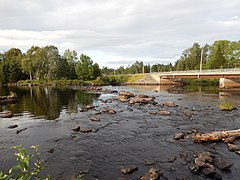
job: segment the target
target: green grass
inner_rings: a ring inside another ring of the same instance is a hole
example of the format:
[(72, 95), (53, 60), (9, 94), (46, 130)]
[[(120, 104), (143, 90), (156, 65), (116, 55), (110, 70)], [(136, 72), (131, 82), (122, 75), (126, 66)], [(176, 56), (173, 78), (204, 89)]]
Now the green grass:
[(221, 110), (226, 111), (232, 111), (234, 107), (232, 103), (228, 102), (223, 102), (218, 105), (218, 106)]
[(145, 76), (146, 75), (140, 74), (136, 74), (138, 75), (133, 75), (129, 76), (128, 81), (127, 79), (127, 83), (133, 83), (139, 80)]

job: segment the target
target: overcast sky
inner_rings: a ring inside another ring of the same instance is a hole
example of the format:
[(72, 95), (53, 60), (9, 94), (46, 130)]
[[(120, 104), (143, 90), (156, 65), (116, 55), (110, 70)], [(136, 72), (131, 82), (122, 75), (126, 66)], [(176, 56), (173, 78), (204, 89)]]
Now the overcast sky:
[(3, 52), (13, 47), (19, 48), (24, 52), (33, 45), (41, 46), (54, 45), (58, 47), (61, 54), (67, 49), (75, 50), (79, 53), (85, 53), (101, 66), (116, 67), (123, 65), (131, 64), (137, 60), (146, 63), (164, 63), (175, 62), (184, 49), (191, 47), (194, 42), (198, 42), (201, 45), (213, 43), (216, 40), (227, 40), (236, 41), (240, 40), (240, 0), (0, 0), (0, 51)]

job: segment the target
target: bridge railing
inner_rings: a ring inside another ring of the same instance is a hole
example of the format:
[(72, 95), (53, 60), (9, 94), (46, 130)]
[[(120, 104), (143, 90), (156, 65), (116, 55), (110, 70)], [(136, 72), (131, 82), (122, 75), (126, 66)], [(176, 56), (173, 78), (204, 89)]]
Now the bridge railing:
[(192, 70), (180, 71), (176, 71), (160, 72), (156, 72), (146, 73), (149, 74), (172, 74), (175, 73), (173, 74), (177, 73), (176, 74), (180, 73), (178, 74), (183, 73), (204, 73), (219, 72), (240, 72), (240, 68), (230, 68), (226, 69), (215, 69), (199, 70)]

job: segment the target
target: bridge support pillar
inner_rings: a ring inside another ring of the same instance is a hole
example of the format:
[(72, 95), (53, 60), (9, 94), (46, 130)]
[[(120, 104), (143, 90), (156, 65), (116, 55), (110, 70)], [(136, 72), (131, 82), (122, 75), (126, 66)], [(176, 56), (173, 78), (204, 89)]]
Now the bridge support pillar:
[(240, 79), (232, 79), (224, 78), (220, 78), (219, 83), (219, 87), (222, 88), (235, 88), (240, 87)]

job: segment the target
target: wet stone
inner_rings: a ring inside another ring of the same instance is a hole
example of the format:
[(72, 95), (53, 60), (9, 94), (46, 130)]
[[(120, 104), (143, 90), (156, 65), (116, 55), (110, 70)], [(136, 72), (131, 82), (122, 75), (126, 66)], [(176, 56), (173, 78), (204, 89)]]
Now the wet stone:
[(121, 173), (126, 174), (131, 174), (139, 169), (138, 168), (138, 167), (133, 165), (132, 166), (126, 167), (121, 169)]
[(151, 166), (155, 164), (156, 162), (153, 160), (145, 160), (144, 162), (146, 166)]
[(228, 170), (232, 165), (233, 164), (229, 161), (223, 159), (219, 157), (215, 157), (213, 160), (213, 165), (222, 170)]
[(84, 133), (88, 133), (92, 132), (92, 129), (85, 128), (81, 128), (80, 131), (80, 132)]
[(147, 112), (152, 115), (156, 115), (159, 114), (155, 111), (149, 111), (151, 112)]
[(18, 127), (18, 125), (12, 125), (8, 126), (9, 129), (13, 129)]
[(7, 113), (0, 114), (0, 117), (3, 118), (10, 118), (14, 117), (14, 114), (10, 112), (5, 112)]
[(168, 157), (168, 162), (175, 162), (177, 158), (176, 156), (172, 156)]
[(184, 111), (183, 114), (188, 117), (190, 118), (195, 114), (193, 113), (188, 111)]
[(50, 153), (54, 153), (55, 149), (53, 148), (50, 149), (46, 152)]
[(240, 155), (240, 151), (236, 151), (234, 152), (238, 155)]
[(226, 143), (233, 143), (236, 138), (234, 137), (228, 137), (230, 138), (225, 138), (223, 141)]
[(140, 180), (159, 180), (161, 175), (158, 169), (154, 167), (152, 167), (145, 175), (140, 178)]
[(201, 173), (202, 173), (207, 176), (212, 177), (210, 176), (214, 177), (216, 173), (216, 169), (212, 164), (206, 163), (205, 166), (201, 171)]
[(229, 151), (238, 151), (239, 149), (240, 148), (236, 145), (229, 143), (227, 144)]
[(185, 135), (182, 131), (181, 133), (176, 133), (174, 137), (175, 141), (176, 140), (184, 139)]
[(94, 107), (96, 106), (89, 105), (87, 105), (84, 109), (88, 110), (96, 108)]
[(171, 107), (177, 107), (177, 106), (174, 102), (168, 101), (167, 101), (163, 103), (164, 106)]
[(73, 128), (71, 129), (76, 132), (80, 131), (80, 126), (77, 126)]
[(193, 163), (192, 162), (189, 166), (189, 168), (191, 172), (196, 174), (200, 173), (200, 167), (197, 165)]
[(167, 111), (164, 111), (162, 110), (157, 113), (160, 115), (167, 116), (171, 115), (171, 112)]
[(130, 92), (120, 91), (119, 94), (121, 96), (134, 97), (134, 94)]
[(98, 115), (102, 113), (100, 111), (96, 111), (98, 112), (94, 113), (94, 115)]
[(93, 121), (100, 121), (100, 119), (95, 117), (91, 117), (90, 120)]

